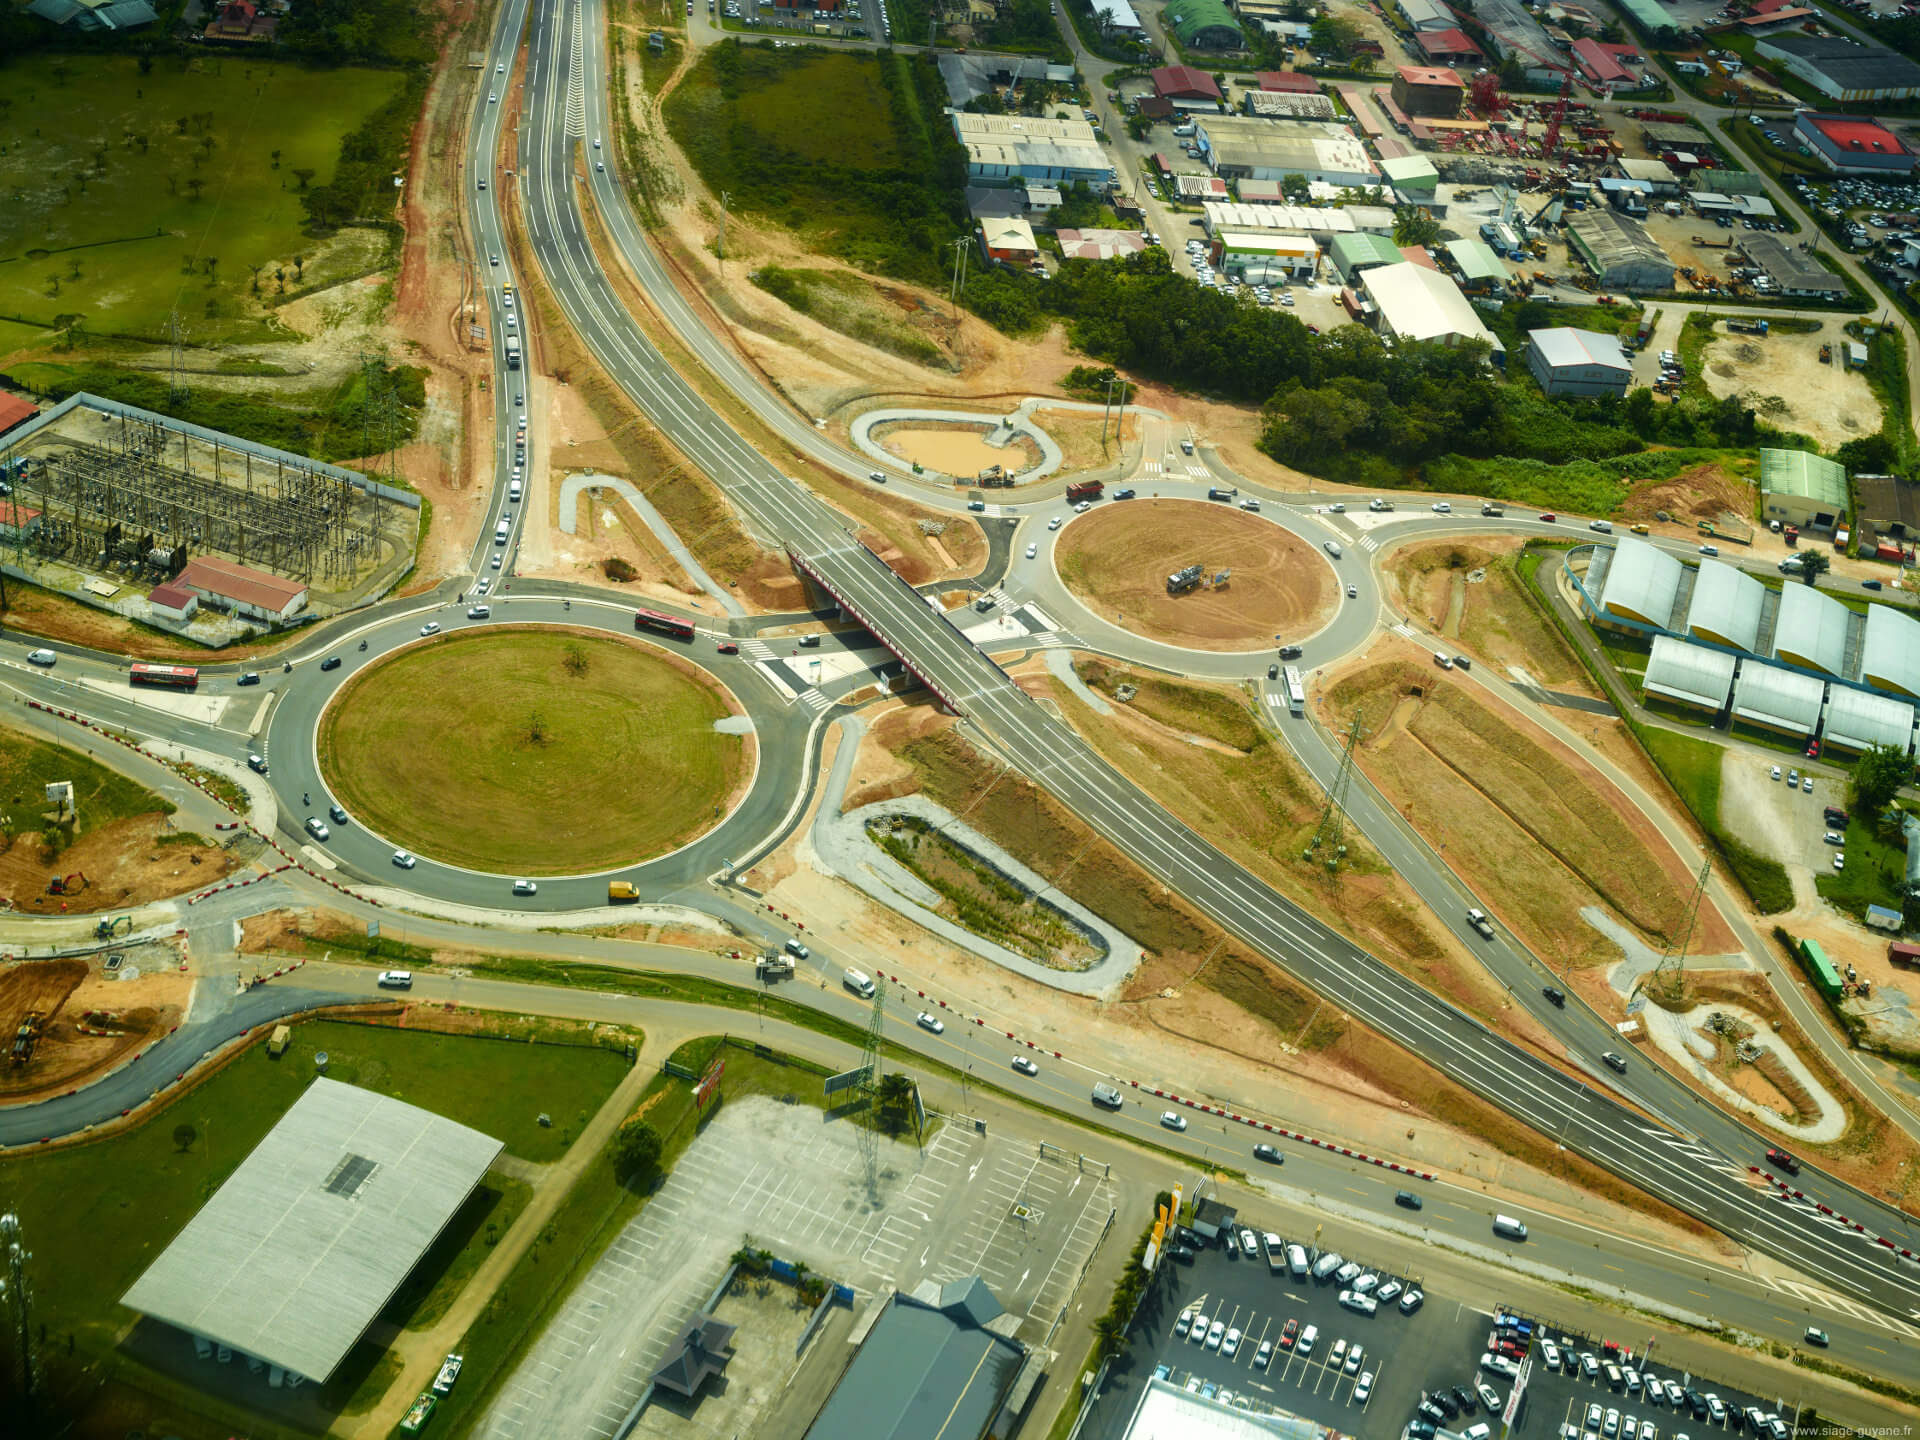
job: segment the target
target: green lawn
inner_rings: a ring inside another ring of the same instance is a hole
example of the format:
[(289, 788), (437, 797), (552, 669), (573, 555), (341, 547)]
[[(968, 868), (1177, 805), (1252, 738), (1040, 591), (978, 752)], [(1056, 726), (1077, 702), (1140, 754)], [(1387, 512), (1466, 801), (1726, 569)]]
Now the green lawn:
[(566, 633), (498, 628), (446, 637), (410, 649), (355, 678), (325, 712), (319, 741), (320, 762), (343, 804), (366, 825), (406, 847), (457, 865), (522, 874), (574, 873), (616, 867), (672, 849), (709, 826), (735, 786), (746, 757), (744, 737), (713, 730), (730, 711), (719, 686), (648, 646)]
[(1900, 912), (1904, 906), (1903, 891), (1906, 857), (1904, 839), (1883, 840), (1874, 827), (1855, 815), (1846, 827), (1844, 852), (1846, 860), (1845, 871), (1828, 871), (1816, 877), (1816, 889), (1821, 896), (1858, 919), (1863, 919), (1867, 906), (1874, 903)]
[[(291, 1048), (277, 1061), (260, 1044), (135, 1129), (80, 1146), (0, 1160), (0, 1194), (20, 1215), (34, 1258), (38, 1317), (52, 1333), (73, 1332), (78, 1362), (91, 1363), (105, 1352), (129, 1317), (117, 1301), (312, 1081), (314, 1051), (327, 1050), (332, 1077), (408, 1100), (504, 1139), (509, 1153), (549, 1161), (626, 1073), (625, 1059), (606, 1051), (582, 1047), (537, 1046), (330, 1022), (297, 1024)], [(431, 1256), (445, 1271), (420, 1270), (397, 1297), (388, 1317), (403, 1325), (444, 1310), (460, 1280), (477, 1266), (488, 1240), (487, 1225), (517, 1213), (526, 1196), (518, 1182), (493, 1173)], [(540, 1109), (553, 1114), (554, 1129), (540, 1129), (533, 1118)], [(337, 1383), (349, 1391), (360, 1377), (350, 1373)]]
[(252, 266), (264, 266), (263, 294), (277, 289), (273, 268), (283, 263), (292, 284), (295, 256), (313, 256), (297, 172), (312, 172), (307, 183), (324, 186), (333, 175), (343, 138), (406, 83), (398, 71), (350, 68), (310, 69), (289, 61), (226, 55), (159, 58), (144, 75), (133, 55), (65, 55), (0, 66), (0, 263), (0, 313), (51, 328), (61, 316), (80, 316), (88, 334), (163, 337), (169, 309), (178, 307), (191, 338), (266, 338), (267, 327), (251, 317)]
[(83, 833), (131, 816), (174, 813), (175, 806), (142, 786), (76, 751), (9, 728), (0, 732), (0, 831), (11, 837), (43, 830), (42, 815), (48, 811), (44, 787), (48, 782), (69, 781), (74, 785), (75, 806)]

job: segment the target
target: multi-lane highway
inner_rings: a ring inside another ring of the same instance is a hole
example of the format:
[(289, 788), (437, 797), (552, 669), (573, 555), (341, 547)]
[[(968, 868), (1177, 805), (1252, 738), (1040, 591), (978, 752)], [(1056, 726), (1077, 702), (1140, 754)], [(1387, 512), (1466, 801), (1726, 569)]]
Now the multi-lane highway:
[[(1525, 1121), (1690, 1213), (1896, 1314), (1920, 1315), (1920, 1271), (1807, 1204), (1786, 1203), (1747, 1174), (1766, 1140), (1696, 1101), (1678, 1082), (1644, 1065), (1621, 1086), (1645, 1115), (1525, 1053), (1392, 971), (1289, 903), (1106, 766), (853, 537), (844, 519), (753, 451), (658, 352), (623, 307), (586, 236), (579, 207), (589, 187), (625, 260), (684, 339), (750, 404), (789, 436), (798, 427), (695, 320), (662, 272), (609, 173), (586, 158), (602, 124), (605, 84), (599, 8), (593, 0), (534, 0), (520, 159), (529, 232), (535, 256), (569, 321), (643, 410), (764, 532), (779, 536), (796, 559), (977, 727), (984, 741), (1067, 803), (1147, 869), (1319, 991)], [(1920, 1236), (1901, 1212), (1829, 1182), (1805, 1177), (1809, 1194), (1902, 1246), (1920, 1251)], [(1577, 1053), (1594, 1056), (1602, 1046), (1593, 1035), (1576, 1034)], [(812, 452), (826, 443), (803, 431), (798, 439)], [(833, 456), (838, 469), (854, 471), (846, 456)]]

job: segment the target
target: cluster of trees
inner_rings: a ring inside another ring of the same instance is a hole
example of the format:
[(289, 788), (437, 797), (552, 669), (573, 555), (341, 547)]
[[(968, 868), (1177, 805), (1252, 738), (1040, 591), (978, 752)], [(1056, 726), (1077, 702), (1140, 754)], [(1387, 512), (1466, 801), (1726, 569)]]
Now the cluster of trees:
[(340, 153), (331, 179), (322, 186), (308, 186), (311, 171), (295, 170), (299, 195), (313, 230), (327, 231), (349, 223), (393, 225), (393, 173), (405, 169), (412, 130), (424, 99), (428, 77), (425, 68), (415, 68), (394, 96), (341, 141)]
[[(1015, 332), (1057, 317), (1065, 321), (1074, 346), (1105, 366), (1263, 408), (1263, 449), (1292, 465), (1354, 481), (1383, 479), (1382, 461), (1404, 472), (1443, 455), (1508, 456), (1554, 464), (1629, 455), (1652, 443), (1673, 446), (1748, 446), (1761, 436), (1753, 411), (1738, 401), (1661, 403), (1643, 389), (1623, 400), (1549, 401), (1529, 385), (1504, 382), (1487, 364), (1486, 344), (1388, 344), (1361, 326), (1341, 326), (1318, 336), (1288, 312), (1266, 309), (1193, 284), (1173, 272), (1167, 252), (1155, 249), (1114, 263), (1067, 262), (1050, 282), (995, 269), (969, 282), (967, 301), (990, 322)], [(1511, 332), (1555, 323), (1549, 309), (1532, 303), (1517, 310)]]
[(281, 20), (276, 32), (278, 48), (293, 54), (336, 63), (417, 64), (432, 58), (430, 9), (404, 0), (292, 0), (291, 8)]
[(999, 50), (1054, 55), (1065, 63), (1070, 57), (1064, 47), (1050, 0), (1013, 0), (1012, 4), (1000, 13), (992, 24), (975, 36), (982, 44)]

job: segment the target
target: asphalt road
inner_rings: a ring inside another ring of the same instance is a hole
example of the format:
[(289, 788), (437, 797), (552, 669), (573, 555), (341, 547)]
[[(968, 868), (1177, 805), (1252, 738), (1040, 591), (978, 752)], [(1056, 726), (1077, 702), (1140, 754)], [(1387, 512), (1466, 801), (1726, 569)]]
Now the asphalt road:
[[(754, 381), (691, 314), (641, 234), (610, 172), (577, 167), (587, 129), (602, 135), (605, 77), (598, 4), (534, 0), (523, 153), (529, 228), (536, 258), (569, 318), (608, 370), (650, 418), (763, 530), (781, 536), (797, 566), (815, 578), (1011, 762), (1045, 786), (1148, 870), (1317, 990), (1530, 1124), (1692, 1214), (1897, 1314), (1920, 1316), (1920, 1272), (1814, 1211), (1783, 1204), (1748, 1178), (1747, 1165), (1766, 1142), (1729, 1119), (1709, 1115), (1678, 1082), (1656, 1071), (1628, 1077), (1629, 1093), (1648, 1111), (1709, 1129), (1705, 1141), (1656, 1123), (1525, 1053), (1408, 981), (1292, 905), (1110, 769), (849, 534), (848, 521), (762, 460), (662, 357), (619, 302), (579, 222), (580, 190), (588, 188), (622, 255), (665, 316), (743, 401), (815, 452), (826, 445)], [(1841, 1188), (1832, 1207), (1919, 1251), (1920, 1238), (1900, 1212)], [(858, 474), (846, 456), (834, 454), (837, 469)]]

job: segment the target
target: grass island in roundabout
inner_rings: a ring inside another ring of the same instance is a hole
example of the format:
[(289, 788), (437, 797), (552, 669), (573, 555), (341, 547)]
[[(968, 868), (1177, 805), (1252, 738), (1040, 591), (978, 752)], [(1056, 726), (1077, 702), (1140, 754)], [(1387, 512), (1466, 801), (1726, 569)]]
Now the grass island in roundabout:
[[(1262, 516), (1220, 502), (1145, 498), (1101, 505), (1073, 519), (1060, 536), (1054, 554), (1056, 570), (1069, 590), (1100, 618), (1143, 637), (1181, 647), (1211, 651), (1238, 651), (1270, 647), (1276, 634), (1291, 639), (1312, 634), (1324, 624), (1339, 602), (1339, 580), (1323, 556), (1309, 543)], [(1197, 583), (1177, 594), (1169, 591), (1169, 576), (1198, 565)]]
[(688, 661), (644, 643), (571, 629), (495, 628), (414, 644), (354, 677), (326, 708), (319, 731), (319, 762), (328, 785), (358, 825), (426, 858), (488, 872), (531, 875), (575, 874), (609, 869), (665, 854), (715, 825), (751, 776), (751, 736), (719, 732), (714, 723), (742, 712), (719, 682)]

